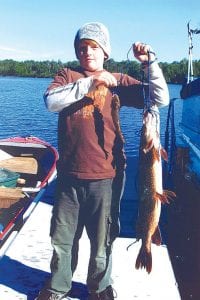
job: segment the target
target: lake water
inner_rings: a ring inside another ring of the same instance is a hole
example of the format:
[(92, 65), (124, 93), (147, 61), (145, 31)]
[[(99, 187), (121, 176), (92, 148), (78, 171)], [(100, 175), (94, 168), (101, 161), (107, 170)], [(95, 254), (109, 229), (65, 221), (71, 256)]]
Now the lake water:
[[(44, 92), (52, 79), (40, 78), (3, 77), (0, 77), (0, 111), (1, 115), (0, 122), (0, 138), (4, 138), (21, 135), (22, 136), (26, 136), (31, 135), (39, 137), (47, 141), (57, 148), (57, 114), (48, 112), (44, 104), (43, 97)], [(120, 112), (121, 124), (122, 130), (126, 141), (125, 148), (127, 156), (134, 156), (138, 154), (139, 134), (142, 122), (142, 111), (132, 108), (123, 107)], [(163, 141), (165, 130), (168, 107), (160, 108), (161, 122), (161, 138)], [(175, 100), (175, 121), (178, 131), (182, 106), (182, 100)], [(181, 86), (179, 85), (169, 85), (170, 98), (178, 98)]]
[[(0, 77), (0, 84), (1, 88), (0, 99), (0, 110), (1, 114), (0, 123), (0, 138), (5, 138), (15, 136), (27, 136), (32, 135), (43, 139), (50, 143), (57, 148), (57, 113), (48, 112), (44, 104), (43, 94), (52, 79), (30, 78)], [(134, 223), (137, 218), (137, 207), (138, 203), (137, 184), (138, 156), (140, 132), (142, 124), (142, 110), (132, 108), (122, 107), (120, 113), (121, 125), (125, 140), (125, 149), (127, 158), (126, 183), (121, 206), (120, 220), (121, 222), (121, 236), (131, 237), (135, 237), (135, 227)], [(168, 107), (160, 108), (161, 126), (161, 139), (163, 145), (164, 143), (165, 130), (167, 117)], [(182, 99), (175, 100), (175, 121), (178, 135), (182, 106)], [(179, 98), (180, 85), (169, 85), (170, 98)], [(47, 201), (52, 202), (52, 192), (51, 188), (49, 194), (45, 196)]]

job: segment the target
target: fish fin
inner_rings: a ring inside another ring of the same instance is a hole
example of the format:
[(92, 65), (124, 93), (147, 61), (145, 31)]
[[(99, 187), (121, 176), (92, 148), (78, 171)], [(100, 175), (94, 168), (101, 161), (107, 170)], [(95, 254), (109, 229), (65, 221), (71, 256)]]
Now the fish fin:
[(146, 154), (147, 153), (153, 148), (154, 144), (153, 139), (151, 139), (143, 149), (143, 152)]
[(156, 193), (156, 198), (158, 198), (161, 202), (163, 204), (168, 204), (171, 202), (169, 201), (176, 197), (176, 195), (173, 191), (165, 190), (164, 190), (162, 194), (158, 193)]
[(164, 190), (163, 193), (164, 196), (166, 200), (165, 203), (169, 203), (171, 199), (172, 200), (174, 200), (172, 199), (176, 197), (176, 194), (172, 191), (168, 190)]
[(154, 158), (158, 161), (160, 161), (160, 152), (161, 151), (157, 150), (155, 151), (154, 152)]
[(167, 196), (163, 190), (163, 193), (162, 194), (158, 193), (156, 193), (156, 199), (160, 200), (162, 204), (169, 204), (169, 200)]
[(176, 196), (175, 192), (169, 190), (165, 190), (163, 191), (169, 199), (177, 198), (176, 197)]
[(152, 243), (156, 244), (157, 246), (161, 245), (162, 241), (161, 233), (159, 228), (158, 225), (153, 235), (152, 236)]
[(150, 273), (152, 269), (152, 255), (150, 250), (150, 252), (142, 246), (141, 247), (139, 253), (136, 260), (135, 267), (137, 269), (142, 268), (140, 269), (145, 268), (148, 273)]
[(166, 161), (168, 161), (168, 156), (167, 151), (163, 148), (161, 148), (160, 153), (161, 153), (161, 157)]

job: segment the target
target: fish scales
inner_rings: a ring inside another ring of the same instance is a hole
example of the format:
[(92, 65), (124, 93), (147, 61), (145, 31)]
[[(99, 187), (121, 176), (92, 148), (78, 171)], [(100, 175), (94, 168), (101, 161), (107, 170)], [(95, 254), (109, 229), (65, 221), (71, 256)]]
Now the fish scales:
[(164, 191), (162, 185), (162, 167), (161, 154), (166, 159), (167, 157), (166, 152), (162, 148), (160, 142), (160, 121), (158, 112), (153, 110), (144, 111), (143, 124), (141, 132), (139, 158), (139, 205), (137, 225), (137, 240), (142, 239), (142, 244), (137, 257), (135, 265), (136, 269), (145, 268), (148, 273), (150, 273), (152, 269), (152, 263), (151, 244), (152, 242), (160, 246), (162, 242), (159, 226), (159, 222), (161, 210), (161, 203), (169, 203), (170, 198), (176, 195), (170, 191)]

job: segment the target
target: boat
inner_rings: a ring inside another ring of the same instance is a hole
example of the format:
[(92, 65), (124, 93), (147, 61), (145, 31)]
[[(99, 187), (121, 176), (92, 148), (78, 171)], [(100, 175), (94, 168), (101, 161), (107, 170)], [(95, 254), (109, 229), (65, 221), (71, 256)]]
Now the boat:
[(167, 130), (166, 141), (165, 147), (169, 152), (170, 157), (165, 179), (166, 186), (172, 188), (177, 195), (176, 200), (167, 207), (168, 222), (167, 229), (167, 243), (177, 282), (182, 300), (195, 299), (200, 299), (200, 206), (200, 77), (195, 77), (193, 73), (192, 58), (192, 38), (194, 34), (199, 34), (200, 30), (196, 29), (192, 30), (188, 22), (189, 53), (188, 64), (188, 72), (187, 77), (180, 91), (180, 97), (177, 101), (182, 101), (182, 110), (180, 126), (182, 132), (177, 136), (177, 129), (174, 125), (174, 119), (176, 115), (174, 108), (174, 102), (178, 99), (172, 99), (169, 107), (168, 116), (170, 131)]
[(0, 248), (8, 238), (13, 231), (17, 233), (26, 221), (49, 185), (56, 177), (56, 163), (58, 158), (58, 154), (55, 148), (45, 141), (33, 136), (23, 137), (13, 137), (2, 139), (0, 141)]

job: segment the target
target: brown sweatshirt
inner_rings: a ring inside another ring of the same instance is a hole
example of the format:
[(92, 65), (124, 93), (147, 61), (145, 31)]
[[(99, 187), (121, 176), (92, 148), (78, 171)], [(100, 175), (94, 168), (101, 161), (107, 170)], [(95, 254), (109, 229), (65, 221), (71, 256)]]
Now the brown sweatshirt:
[[(143, 91), (141, 83), (135, 79), (127, 75), (123, 75), (119, 73), (113, 73), (120, 84), (112, 90), (104, 87), (99, 87), (96, 91), (89, 93), (81, 100), (65, 108), (59, 113), (58, 128), (58, 147), (59, 153), (58, 172), (64, 175), (71, 176), (81, 179), (90, 179), (94, 180), (99, 179), (112, 178), (116, 175), (116, 170), (123, 170), (125, 167), (125, 158), (123, 146), (124, 142), (119, 127), (119, 118), (118, 111), (119, 107), (125, 105), (139, 108), (143, 108), (144, 99), (143, 98)], [(77, 81), (78, 79), (87, 77), (95, 74), (78, 69), (74, 70), (67, 68), (60, 70), (47, 90), (51, 90)]]

